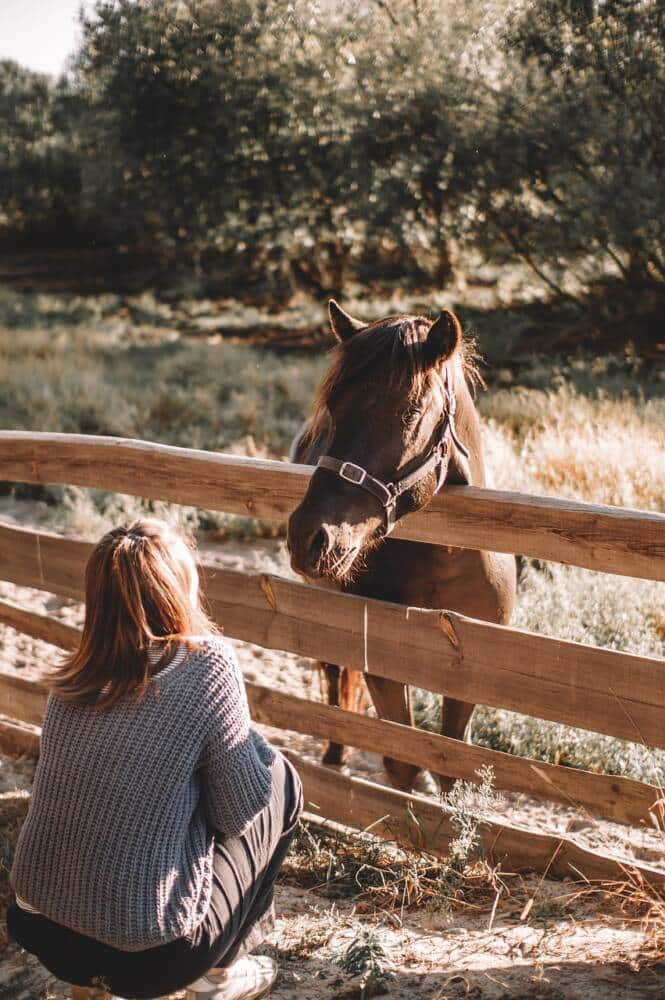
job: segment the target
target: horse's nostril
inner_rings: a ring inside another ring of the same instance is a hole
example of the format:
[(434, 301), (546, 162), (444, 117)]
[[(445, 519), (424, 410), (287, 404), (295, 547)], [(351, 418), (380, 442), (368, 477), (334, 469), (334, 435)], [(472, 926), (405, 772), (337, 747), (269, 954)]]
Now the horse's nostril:
[(329, 551), (329, 536), (325, 528), (321, 528), (312, 535), (309, 547), (309, 557), (313, 565), (323, 556)]

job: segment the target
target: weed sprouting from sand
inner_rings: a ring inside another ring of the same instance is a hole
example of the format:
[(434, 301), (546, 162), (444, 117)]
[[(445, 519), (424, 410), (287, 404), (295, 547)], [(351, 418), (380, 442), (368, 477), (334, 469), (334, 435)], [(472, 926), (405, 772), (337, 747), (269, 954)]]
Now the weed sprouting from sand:
[(461, 876), (470, 862), (480, 857), (481, 844), (480, 829), (481, 822), (496, 806), (497, 800), (493, 785), (494, 773), (492, 767), (484, 766), (476, 772), (480, 780), (479, 783), (468, 781), (456, 781), (451, 790), (442, 797), (442, 804), (450, 818), (455, 834), (449, 848), (448, 863), (451, 872)]
[(494, 775), (492, 767), (484, 766), (476, 771), (479, 782), (457, 780), (450, 791), (441, 796), (441, 805), (449, 819), (454, 833), (449, 845), (445, 862), (440, 868), (438, 876), (438, 895), (429, 900), (429, 907), (445, 909), (450, 912), (454, 901), (464, 898), (468, 886), (466, 880), (472, 868), (476, 864), (476, 877), (481, 870), (490, 882), (494, 882), (496, 874), (490, 866), (484, 863), (484, 853), (481, 831), (482, 822), (497, 807), (497, 797), (493, 788)]
[(389, 967), (387, 954), (381, 942), (380, 930), (376, 928), (359, 927), (353, 939), (344, 952), (334, 957), (334, 961), (342, 970), (355, 977), (359, 977), (359, 1000), (363, 1000), (386, 992), (394, 975)]

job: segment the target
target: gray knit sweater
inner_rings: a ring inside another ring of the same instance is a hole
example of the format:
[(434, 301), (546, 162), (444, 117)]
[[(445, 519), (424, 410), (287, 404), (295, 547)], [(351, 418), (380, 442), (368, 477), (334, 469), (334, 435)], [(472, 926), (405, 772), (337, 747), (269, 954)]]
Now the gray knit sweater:
[(30, 905), (55, 922), (123, 950), (140, 951), (189, 934), (203, 920), (211, 900), (213, 829), (227, 835), (239, 835), (270, 799), (275, 751), (251, 726), (243, 678), (231, 645), (219, 637), (205, 637), (190, 655), (178, 657), (152, 678), (147, 696), (136, 705), (126, 700), (103, 712), (48, 696), (30, 809), (18, 839), (9, 881), (16, 893)]

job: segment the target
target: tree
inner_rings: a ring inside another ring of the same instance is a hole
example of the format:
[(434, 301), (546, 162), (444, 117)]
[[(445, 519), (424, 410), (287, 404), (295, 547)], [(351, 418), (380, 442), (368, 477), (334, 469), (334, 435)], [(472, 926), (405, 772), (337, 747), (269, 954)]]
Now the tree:
[(484, 136), (479, 137), (487, 170), (479, 193), (479, 234), (489, 231), (504, 239), (518, 256), (526, 260), (553, 289), (558, 290), (562, 273), (578, 278), (574, 296), (611, 270), (632, 289), (661, 287), (665, 282), (665, 133), (661, 124), (665, 97), (665, 7), (650, 0), (607, 0), (603, 3), (568, 0), (545, 0), (530, 4), (510, 21), (504, 40), (506, 57), (512, 59), (512, 70), (490, 97), (493, 107)]
[(4, 137), (0, 152), (0, 231), (8, 237), (25, 242), (30, 238), (50, 239), (59, 230), (72, 230), (76, 216), (80, 183), (80, 165), (73, 134), (75, 102), (64, 79), (54, 86), (47, 76), (23, 68), (13, 61), (0, 61), (0, 128)]

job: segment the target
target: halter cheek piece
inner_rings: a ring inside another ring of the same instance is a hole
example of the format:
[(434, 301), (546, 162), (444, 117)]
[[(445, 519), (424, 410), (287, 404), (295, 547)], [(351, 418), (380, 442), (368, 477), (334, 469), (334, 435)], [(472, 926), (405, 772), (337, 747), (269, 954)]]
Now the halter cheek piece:
[(397, 500), (405, 492), (433, 471), (437, 471), (437, 484), (434, 493), (441, 489), (445, 476), (444, 460), (448, 451), (448, 433), (458, 449), (468, 459), (469, 451), (459, 439), (455, 427), (456, 398), (449, 382), (449, 374), (446, 368), (444, 391), (447, 402), (437, 443), (420, 465), (410, 473), (393, 481), (386, 483), (372, 476), (366, 469), (352, 462), (339, 460), (329, 455), (320, 456), (316, 466), (334, 473), (347, 482), (360, 487), (377, 498), (384, 509), (386, 519), (385, 536), (391, 533), (396, 523)]

